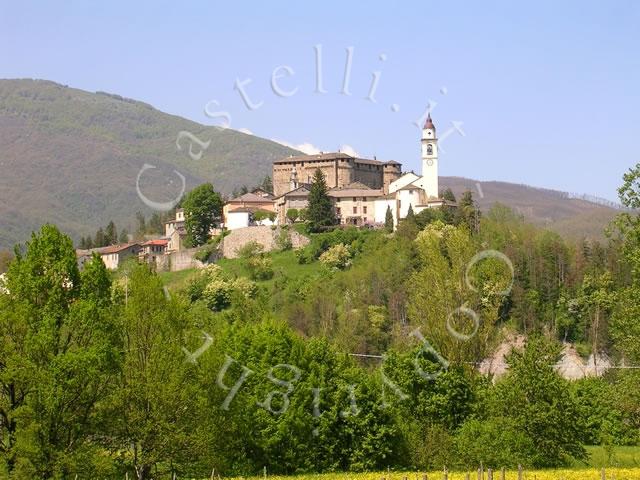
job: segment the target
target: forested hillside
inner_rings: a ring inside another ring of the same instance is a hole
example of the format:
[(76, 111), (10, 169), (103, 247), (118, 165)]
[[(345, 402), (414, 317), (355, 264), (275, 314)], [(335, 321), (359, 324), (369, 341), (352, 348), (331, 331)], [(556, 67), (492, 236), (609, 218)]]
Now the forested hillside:
[[(92, 93), (41, 80), (0, 80), (0, 248), (8, 248), (27, 239), (30, 233), (48, 221), (59, 225), (77, 240), (112, 220), (121, 227), (130, 227), (137, 210), (149, 215), (151, 211), (136, 193), (136, 181), (141, 168), (146, 164), (156, 167), (145, 172), (141, 179), (140, 188), (144, 195), (156, 202), (170, 201), (179, 194), (182, 183), (176, 171), (185, 177), (186, 190), (206, 181), (213, 182), (220, 191), (228, 193), (236, 186), (257, 183), (270, 172), (273, 160), (298, 152), (271, 141), (229, 129), (223, 131), (159, 111), (147, 104), (107, 93)], [(192, 142), (186, 137), (181, 140), (181, 151), (176, 146), (179, 132), (190, 133), (203, 142), (210, 142), (205, 149), (193, 143), (193, 154), (203, 153), (196, 161), (187, 154)]]

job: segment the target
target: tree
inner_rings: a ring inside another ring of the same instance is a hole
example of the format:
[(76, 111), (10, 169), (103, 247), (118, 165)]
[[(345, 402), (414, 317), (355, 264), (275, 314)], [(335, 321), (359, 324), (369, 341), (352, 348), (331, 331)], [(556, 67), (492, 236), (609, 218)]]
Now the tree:
[(103, 247), (107, 245), (104, 231), (102, 227), (100, 227), (97, 231), (95, 237), (95, 239), (93, 243), (95, 248)]
[(136, 220), (137, 224), (136, 237), (139, 238), (143, 238), (147, 231), (146, 219), (143, 213), (138, 211), (136, 214)]
[(267, 174), (259, 186), (259, 188), (260, 188), (265, 191), (272, 194), (273, 192), (273, 185), (271, 177)]
[(68, 478), (76, 474), (104, 477), (106, 472), (100, 471), (98, 445), (91, 441), (100, 435), (101, 401), (113, 388), (118, 369), (116, 327), (111, 315), (107, 314), (111, 296), (109, 275), (100, 259), (96, 256), (85, 264), (85, 272), (79, 273), (71, 239), (51, 225), (44, 225), (39, 233), (34, 233), (23, 249), (16, 249), (16, 257), (7, 274), (7, 293), (0, 296), (0, 380), (0, 465), (4, 465), (11, 478)]
[(335, 221), (335, 216), (331, 200), (328, 195), (328, 189), (324, 175), (320, 169), (317, 169), (313, 176), (308, 199), (308, 203), (306, 215), (311, 231), (318, 232), (327, 227), (334, 225)]
[(187, 242), (194, 247), (205, 244), (209, 238), (211, 228), (215, 226), (222, 214), (223, 201), (220, 195), (214, 189), (212, 183), (205, 183), (191, 190), (184, 198), (181, 205), (184, 210), (185, 216), (185, 227), (187, 231)]
[(490, 418), (501, 418), (508, 419), (515, 430), (524, 433), (531, 449), (527, 452), (519, 452), (527, 455), (529, 465), (540, 468), (550, 468), (566, 465), (571, 457), (580, 460), (587, 459), (587, 454), (580, 440), (586, 436), (579, 407), (569, 389), (568, 382), (559, 376), (554, 367), (560, 352), (558, 346), (537, 335), (531, 335), (528, 340), (523, 351), (515, 350), (506, 358), (509, 368), (508, 372), (497, 384), (491, 396), (489, 410)]
[(473, 195), (471, 191), (465, 191), (458, 205), (456, 219), (456, 223), (465, 223), (471, 232), (476, 233), (479, 228), (479, 224), (480, 212), (473, 198)]
[(392, 233), (394, 228), (394, 220), (391, 208), (392, 207), (388, 206), (386, 211), (385, 218), (385, 231), (389, 233)]
[(164, 231), (163, 218), (161, 214), (157, 212), (154, 212), (149, 220), (147, 224), (147, 232), (154, 234), (162, 234)]
[(300, 214), (297, 208), (291, 208), (287, 210), (286, 215), (286, 216), (290, 223), (295, 223), (298, 218), (299, 218)]
[(118, 243), (123, 244), (128, 243), (129, 241), (129, 235), (127, 229), (122, 229), (119, 236), (118, 241)]
[(105, 245), (111, 245), (116, 244), (118, 240), (117, 231), (116, 227), (113, 221), (110, 221), (107, 226), (104, 233), (105, 240)]

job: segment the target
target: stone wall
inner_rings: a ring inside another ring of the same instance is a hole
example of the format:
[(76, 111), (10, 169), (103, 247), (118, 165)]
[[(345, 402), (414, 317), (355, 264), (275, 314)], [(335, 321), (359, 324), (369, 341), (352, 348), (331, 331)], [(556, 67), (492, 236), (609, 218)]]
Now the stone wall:
[(201, 262), (193, 257), (198, 251), (198, 249), (184, 249), (182, 250), (163, 255), (156, 256), (156, 267), (157, 271), (170, 271), (174, 272), (192, 268), (201, 268), (205, 265)]
[[(264, 247), (265, 251), (270, 251), (277, 248), (276, 241), (281, 231), (281, 227), (274, 229), (269, 226), (252, 226), (244, 228), (236, 229), (222, 239), (222, 255), (226, 258), (237, 258), (237, 250), (241, 248), (248, 243), (254, 241), (258, 243)], [(291, 241), (294, 249), (302, 248), (310, 242), (308, 238), (291, 229), (287, 229), (290, 235)]]

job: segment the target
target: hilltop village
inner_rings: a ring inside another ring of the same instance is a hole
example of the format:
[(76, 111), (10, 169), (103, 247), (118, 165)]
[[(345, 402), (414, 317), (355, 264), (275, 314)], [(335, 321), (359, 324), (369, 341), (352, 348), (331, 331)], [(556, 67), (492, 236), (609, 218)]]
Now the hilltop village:
[[(285, 157), (274, 162), (272, 168), (273, 192), (258, 188), (229, 200), (224, 204), (220, 226), (211, 230), (210, 235), (217, 235), (224, 231), (232, 233), (224, 239), (223, 256), (233, 256), (235, 250), (249, 241), (257, 241), (268, 250), (273, 242), (273, 230), (296, 221), (299, 214), (307, 208), (313, 174), (319, 169), (324, 176), (337, 224), (368, 228), (382, 228), (390, 211), (394, 228), (411, 210), (416, 214), (426, 209), (442, 206), (447, 202), (439, 195), (438, 170), (438, 140), (434, 123), (428, 114), (420, 139), (422, 166), (421, 175), (402, 171), (402, 164), (396, 161), (359, 158), (340, 152)], [(164, 236), (136, 243), (128, 243), (87, 250), (76, 250), (81, 265), (95, 252), (99, 253), (108, 269), (116, 270), (126, 258), (137, 257), (142, 261), (154, 263), (159, 270), (177, 270), (199, 266), (193, 255), (193, 249), (186, 248), (185, 212), (178, 208), (174, 218), (166, 222)], [(293, 244), (304, 245), (306, 239), (301, 235), (294, 235)]]

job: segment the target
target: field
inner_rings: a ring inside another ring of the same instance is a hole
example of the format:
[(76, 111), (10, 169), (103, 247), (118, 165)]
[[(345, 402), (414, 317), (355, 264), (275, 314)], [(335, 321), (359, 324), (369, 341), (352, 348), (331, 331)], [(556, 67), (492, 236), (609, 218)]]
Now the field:
[[(311, 475), (287, 476), (267, 476), (268, 480), (401, 480), (421, 480), (425, 477), (423, 472), (373, 472), (371, 473), (346, 473)], [(522, 478), (526, 480), (601, 480), (602, 475), (601, 469), (586, 469), (540, 470), (523, 472)], [(640, 468), (613, 468), (605, 470), (606, 479), (625, 480), (640, 480)], [(465, 480), (468, 472), (448, 472), (447, 480)], [(444, 472), (426, 472), (426, 480), (440, 480), (445, 478)], [(518, 471), (505, 471), (505, 480), (518, 480)], [(469, 479), (474, 480), (479, 478), (477, 472), (469, 472)], [(495, 480), (501, 480), (501, 474), (498, 470), (492, 475)], [(486, 471), (483, 477), (485, 480), (489, 477)], [(257, 480), (265, 477), (252, 477)]]

